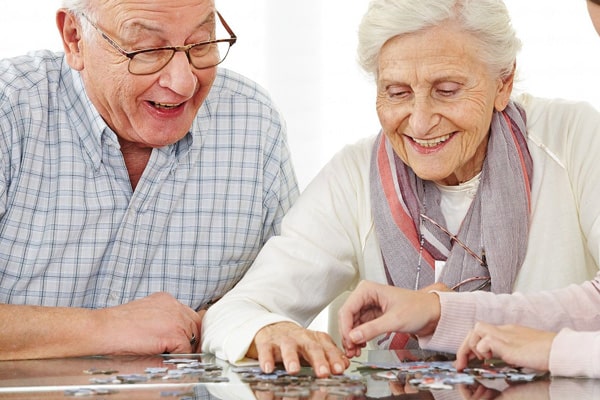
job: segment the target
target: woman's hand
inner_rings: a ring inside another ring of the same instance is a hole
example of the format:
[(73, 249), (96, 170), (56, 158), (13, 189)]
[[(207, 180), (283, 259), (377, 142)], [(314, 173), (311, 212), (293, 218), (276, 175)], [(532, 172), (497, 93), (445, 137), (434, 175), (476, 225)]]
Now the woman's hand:
[(544, 331), (516, 325), (506, 325), (496, 326), (479, 321), (466, 337), (458, 351), (455, 365), (458, 370), (464, 369), (467, 365), (468, 361), (475, 358), (482, 359), (498, 357), (509, 364), (522, 367), (526, 367), (541, 371), (547, 371), (549, 367), (549, 356), (552, 343), (557, 333)]
[(323, 378), (333, 374), (342, 374), (350, 364), (348, 360), (327, 333), (309, 330), (290, 322), (280, 322), (264, 327), (258, 331), (246, 356), (258, 359), (263, 372), (270, 373), (274, 370), (276, 362), (282, 362), (287, 372), (293, 374), (299, 373), (302, 360), (307, 361), (313, 368), (317, 377)]
[(432, 334), (436, 328), (440, 315), (440, 305), (438, 295), (430, 292), (434, 287), (430, 287), (417, 291), (404, 289), (363, 280), (350, 295), (338, 312), (339, 327), (343, 346), (348, 357), (352, 357), (360, 355), (361, 348), (365, 346), (366, 342), (384, 333), (391, 332), (399, 332), (415, 334), (423, 336)]

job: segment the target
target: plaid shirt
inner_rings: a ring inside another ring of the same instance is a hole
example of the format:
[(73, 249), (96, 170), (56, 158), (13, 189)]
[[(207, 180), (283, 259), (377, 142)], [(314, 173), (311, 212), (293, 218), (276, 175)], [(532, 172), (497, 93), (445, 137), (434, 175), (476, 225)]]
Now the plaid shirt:
[(228, 70), (220, 69), (211, 92), (199, 112), (188, 135), (175, 144), (154, 150), (141, 179), (133, 192), (115, 133), (107, 126), (86, 96), (79, 73), (70, 69), (62, 55), (45, 51), (0, 62), (0, 302), (5, 303), (96, 308), (116, 305), (160, 291), (169, 292), (185, 304), (196, 308), (225, 293), (241, 278), (266, 240), (279, 232), (281, 219), (299, 193), (280, 116), (266, 93), (253, 82)]

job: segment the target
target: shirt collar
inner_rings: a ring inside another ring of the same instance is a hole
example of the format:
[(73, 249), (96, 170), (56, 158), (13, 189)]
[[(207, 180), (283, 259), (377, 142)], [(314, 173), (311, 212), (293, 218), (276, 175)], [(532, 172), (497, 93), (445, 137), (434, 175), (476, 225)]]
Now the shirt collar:
[[(63, 64), (63, 76), (69, 76), (72, 83), (71, 85), (65, 85), (66, 92), (64, 98), (66, 103), (67, 109), (71, 110), (70, 120), (74, 126), (72, 127), (77, 133), (85, 150), (88, 154), (95, 168), (99, 167), (102, 160), (102, 144), (119, 147), (118, 138), (116, 134), (106, 123), (87, 95), (81, 76), (79, 72), (71, 68), (66, 61)], [(194, 142), (194, 137), (189, 131), (179, 142), (156, 150), (172, 156), (178, 159), (188, 154)], [(195, 120), (192, 126), (196, 126)], [(197, 142), (201, 142), (199, 137)]]
[(94, 106), (86, 93), (80, 73), (70, 67), (66, 61), (63, 64), (63, 71), (62, 76), (69, 77), (72, 85), (64, 85), (66, 92), (64, 98), (67, 108), (70, 112), (69, 121), (73, 124), (72, 129), (79, 135), (82, 145), (92, 161), (95, 167), (98, 167), (102, 160), (102, 150), (101, 146), (103, 134), (109, 134), (106, 136), (115, 136), (112, 140), (118, 144), (116, 136), (108, 126)]

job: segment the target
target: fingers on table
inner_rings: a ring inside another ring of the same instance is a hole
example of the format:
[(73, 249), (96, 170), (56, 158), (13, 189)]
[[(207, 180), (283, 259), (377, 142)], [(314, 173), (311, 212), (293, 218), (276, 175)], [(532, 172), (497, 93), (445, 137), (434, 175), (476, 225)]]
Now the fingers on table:
[(307, 330), (303, 330), (290, 335), (280, 337), (275, 341), (259, 343), (256, 344), (260, 366), (263, 371), (268, 373), (273, 371), (275, 362), (279, 361), (283, 362), (285, 368), (288, 373), (295, 374), (301, 371), (301, 360), (305, 360), (312, 366), (317, 377), (326, 377), (332, 374), (341, 374), (349, 365), (349, 360), (335, 344), (327, 334), (320, 332), (315, 332)]

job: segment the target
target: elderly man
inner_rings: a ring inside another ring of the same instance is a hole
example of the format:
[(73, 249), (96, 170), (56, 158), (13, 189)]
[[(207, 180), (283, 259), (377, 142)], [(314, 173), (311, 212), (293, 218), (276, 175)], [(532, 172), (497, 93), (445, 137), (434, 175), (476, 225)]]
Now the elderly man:
[(281, 117), (264, 90), (248, 79), (219, 67), (237, 38), (211, 0), (118, 1), (65, 0), (56, 17), (65, 52), (57, 54), (45, 51), (0, 62), (0, 320), (0, 359), (8, 359), (107, 354), (145, 354), (195, 351), (199, 340), (204, 306), (222, 296), (240, 279), (268, 237), (279, 232), (280, 221), (298, 194)]

